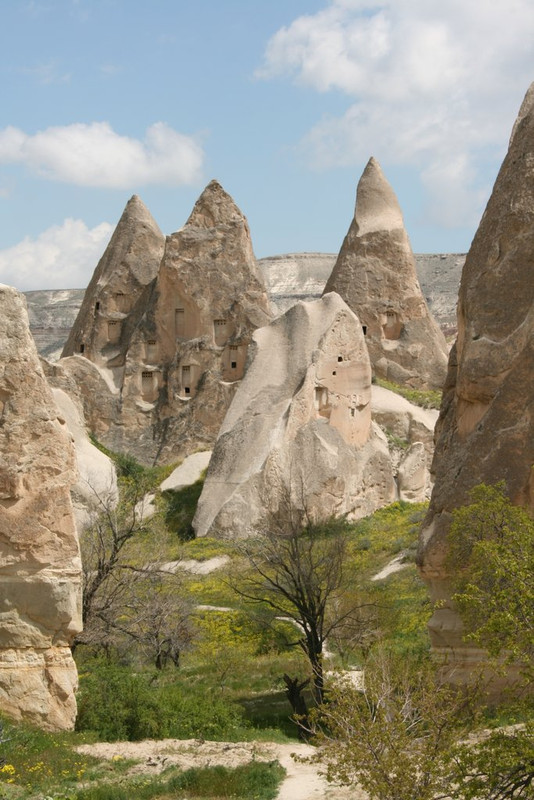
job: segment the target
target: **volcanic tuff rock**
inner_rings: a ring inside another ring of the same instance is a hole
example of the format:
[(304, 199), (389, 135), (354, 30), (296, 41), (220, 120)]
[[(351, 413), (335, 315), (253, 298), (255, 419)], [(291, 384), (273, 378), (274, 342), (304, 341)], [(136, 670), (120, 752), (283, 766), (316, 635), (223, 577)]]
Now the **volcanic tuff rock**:
[(163, 254), (165, 238), (140, 198), (135, 194), (128, 202), (106, 249), (96, 268), (85, 294), (81, 307), (62, 354), (63, 358), (75, 354), (82, 354), (97, 365), (119, 370), (124, 360), (124, 349), (127, 344), (125, 320), (146, 286), (151, 283), (156, 276)]
[(71, 728), (74, 723), (76, 708), (74, 693), (77, 686), (77, 672), (69, 647), (74, 635), (80, 631), (81, 569), (77, 537), (70, 496), (70, 487), (76, 480), (73, 445), (64, 420), (60, 417), (45, 379), (30, 332), (24, 300), (14, 289), (0, 285), (0, 683), (0, 705), (3, 711), (16, 718), (23, 718), (50, 728)]
[(356, 519), (395, 499), (395, 486), (385, 437), (371, 419), (371, 369), (360, 322), (338, 295), (332, 293), (315, 302), (297, 304), (284, 315), (256, 332), (253, 338), (253, 355), (246, 374), (226, 415), (215, 446), (193, 525), (198, 535), (249, 536), (267, 511), (275, 511), (289, 494), (293, 502), (315, 516), (347, 513)]
[[(184, 228), (167, 238), (156, 278), (143, 289), (136, 302), (132, 292), (116, 278), (106, 301), (102, 300), (83, 304), (97, 316), (77, 325), (64, 352), (79, 353), (61, 361), (62, 367), (75, 377), (83, 397), (86, 420), (97, 437), (113, 450), (130, 452), (145, 463), (173, 461), (198, 449), (210, 449), (244, 370), (252, 330), (270, 320), (269, 301), (254, 258), (248, 225), (235, 203), (216, 181), (212, 181), (200, 196)], [(159, 245), (156, 234), (149, 236), (149, 252), (155, 260)], [(139, 263), (143, 263), (146, 237), (134, 248)], [(115, 269), (110, 255), (105, 274)], [(121, 297), (121, 312), (112, 310), (118, 306), (117, 296)]]
[(483, 655), (462, 641), (462, 626), (452, 604), (445, 565), (446, 539), (453, 509), (468, 502), (468, 490), (480, 483), (493, 484), (504, 479), (511, 502), (534, 509), (534, 410), (532, 402), (534, 363), (534, 84), (527, 94), (516, 123), (508, 151), (465, 263), (461, 282), (458, 309), (458, 338), (450, 355), (448, 375), (438, 424), (434, 462), (435, 485), (420, 544), (420, 562), (423, 576), (429, 583), (433, 599), (440, 602), (429, 625), (434, 650), (448, 659), (460, 681)]
[(417, 278), (414, 258), (396, 196), (375, 159), (371, 158), (366, 167), (358, 184), (355, 214), (331, 275), (326, 285), (324, 292), (337, 291), (358, 316), (364, 331), (374, 373), (380, 377), (418, 388), (441, 388), (446, 374), (447, 349), (444, 337), (429, 312)]

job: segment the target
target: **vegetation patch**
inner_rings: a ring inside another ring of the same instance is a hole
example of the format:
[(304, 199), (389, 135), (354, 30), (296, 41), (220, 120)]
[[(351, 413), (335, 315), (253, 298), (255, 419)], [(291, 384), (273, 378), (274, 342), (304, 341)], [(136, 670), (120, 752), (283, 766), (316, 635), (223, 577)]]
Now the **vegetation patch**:
[(376, 377), (373, 382), (377, 385), (396, 393), (403, 397), (413, 404), (425, 408), (440, 409), (442, 394), (439, 390), (424, 390), (414, 389), (386, 380)]

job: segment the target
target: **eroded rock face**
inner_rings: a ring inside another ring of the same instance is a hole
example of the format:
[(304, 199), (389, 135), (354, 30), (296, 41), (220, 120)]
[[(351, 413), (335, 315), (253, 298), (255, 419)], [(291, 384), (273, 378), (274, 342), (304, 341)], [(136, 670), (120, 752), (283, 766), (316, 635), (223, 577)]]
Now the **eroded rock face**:
[(196, 450), (210, 448), (244, 371), (251, 332), (271, 319), (267, 294), (255, 261), (247, 221), (232, 199), (215, 180), (201, 194), (184, 228), (167, 238), (156, 278), (146, 286), (130, 309), (122, 311), (120, 340), (102, 347), (99, 335), (88, 332), (85, 337), (88, 343), (98, 338), (100, 349), (95, 356), (93, 346), (86, 345), (84, 352), (61, 360), (61, 366), (75, 379), (83, 398), (85, 415), (91, 430), (111, 449), (131, 453), (144, 463), (172, 462)]
[(315, 302), (298, 304), (269, 325), (255, 332), (253, 339), (253, 358), (222, 425), (213, 453), (193, 526), (200, 537), (207, 534), (229, 537), (250, 535), (266, 512), (276, 510), (289, 494), (294, 503), (316, 517), (348, 513), (353, 519), (366, 515), (395, 498), (395, 486), (385, 437), (371, 419), (371, 369), (360, 322), (338, 295), (332, 293)]
[(85, 293), (82, 305), (63, 350), (62, 357), (81, 354), (94, 363), (112, 370), (119, 370), (124, 364), (124, 352), (127, 345), (128, 317), (143, 291), (156, 277), (164, 250), (165, 238), (146, 207), (138, 196), (134, 195), (128, 202), (106, 249), (96, 268), (90, 283)]
[(77, 671), (68, 646), (81, 629), (81, 568), (76, 530), (70, 496), (70, 487), (76, 480), (73, 445), (63, 419), (59, 415), (41, 368), (29, 327), (25, 305), (21, 295), (9, 287), (0, 286), (0, 679), (0, 705), (3, 711), (17, 719), (26, 719), (50, 729), (73, 728), (76, 710), (74, 693), (77, 686)]
[(504, 479), (511, 502), (534, 509), (534, 412), (532, 401), (534, 361), (534, 96), (532, 86), (519, 113), (509, 148), (466, 261), (461, 282), (458, 309), (458, 337), (450, 356), (448, 376), (438, 423), (434, 461), (435, 485), (420, 544), (420, 564), (423, 576), (430, 586), (432, 598), (440, 603), (429, 625), (433, 649), (453, 666), (457, 680), (466, 679), (484, 655), (462, 641), (462, 624), (450, 600), (451, 591), (444, 563), (452, 510), (468, 502), (468, 490), (481, 483), (493, 484)]
[(324, 292), (337, 291), (359, 318), (364, 331), (373, 369), (376, 375), (398, 383), (420, 388), (442, 388), (446, 373), (447, 351), (445, 338), (429, 312), (417, 278), (415, 262), (397, 199), (377, 161), (371, 157), (358, 184), (355, 214)]

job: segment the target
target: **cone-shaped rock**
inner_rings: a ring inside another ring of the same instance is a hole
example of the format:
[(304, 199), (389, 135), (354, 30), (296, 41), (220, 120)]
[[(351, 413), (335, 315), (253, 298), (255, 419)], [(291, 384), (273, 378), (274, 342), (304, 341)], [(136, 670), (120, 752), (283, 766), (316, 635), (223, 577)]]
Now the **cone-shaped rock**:
[(77, 671), (69, 647), (75, 634), (81, 630), (81, 567), (77, 536), (69, 490), (76, 481), (73, 446), (64, 421), (60, 418), (42, 370), (29, 327), (24, 299), (11, 287), (0, 286), (0, 677), (0, 706), (5, 713), (52, 729), (73, 728), (76, 712)]
[(156, 277), (163, 253), (165, 238), (146, 207), (138, 196), (134, 195), (128, 202), (105, 251), (96, 268), (90, 283), (85, 293), (83, 302), (62, 354), (63, 357), (79, 353), (95, 363), (105, 366), (116, 358), (125, 318), (136, 302), (145, 287)]
[(210, 449), (245, 367), (248, 346), (253, 330), (271, 319), (267, 294), (254, 257), (247, 221), (232, 199), (216, 181), (212, 181), (199, 198), (185, 226), (166, 239), (163, 255), (145, 240), (148, 255), (153, 252), (155, 264), (158, 259), (157, 278), (146, 286), (136, 302), (122, 313), (120, 333), (113, 337), (108, 332), (108, 344), (100, 351), (106, 358), (105, 363), (84, 351), (85, 358), (69, 359), (68, 371), (74, 375), (84, 399), (85, 413), (91, 429), (103, 442), (114, 450), (131, 452), (144, 463), (174, 461), (197, 449)]
[(438, 424), (434, 462), (435, 485), (420, 544), (420, 560), (423, 575), (430, 585), (434, 600), (440, 601), (429, 626), (434, 650), (448, 659), (458, 680), (464, 678), (484, 655), (463, 641), (461, 623), (452, 605), (445, 566), (446, 540), (453, 509), (468, 502), (468, 490), (481, 483), (493, 484), (504, 479), (511, 502), (534, 509), (534, 408), (533, 404), (534, 358), (534, 158), (534, 90), (531, 86), (516, 123), (509, 148), (464, 266), (458, 302), (458, 337), (450, 356), (449, 371)]
[(293, 503), (315, 517), (346, 513), (353, 517), (365, 516), (395, 498), (395, 487), (387, 444), (384, 436), (371, 420), (371, 369), (360, 322), (338, 295), (332, 293), (315, 302), (299, 303), (277, 319), (254, 333), (253, 358), (226, 416), (217, 440), (194, 522), (197, 535), (240, 536), (252, 534), (265, 514), (276, 511), (289, 495)]
[(414, 258), (396, 196), (376, 160), (371, 157), (358, 184), (355, 214), (324, 292), (336, 291), (357, 315), (363, 327), (374, 373), (380, 377), (418, 388), (442, 388), (446, 373), (447, 349), (444, 336), (430, 314), (418, 281)]

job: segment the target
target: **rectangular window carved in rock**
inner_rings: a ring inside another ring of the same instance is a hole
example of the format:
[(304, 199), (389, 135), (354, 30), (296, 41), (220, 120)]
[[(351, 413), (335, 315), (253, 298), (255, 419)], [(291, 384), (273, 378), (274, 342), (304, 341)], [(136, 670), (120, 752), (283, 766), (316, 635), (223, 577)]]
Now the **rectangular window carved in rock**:
[(154, 373), (150, 371), (144, 371), (141, 373), (142, 383), (142, 391), (143, 397), (148, 400), (152, 400), (154, 396), (155, 388)]
[(185, 337), (185, 308), (177, 308), (175, 311), (175, 333), (176, 337)]
[(115, 307), (118, 312), (125, 313), (129, 311), (130, 304), (130, 300), (129, 296), (122, 292), (116, 292), (114, 296)]
[(147, 340), (146, 345), (146, 357), (147, 361), (156, 361), (158, 353), (157, 350), (157, 340)]
[(116, 320), (108, 321), (108, 342), (118, 342), (120, 338), (120, 334), (121, 330), (120, 322)]
[(228, 325), (226, 319), (215, 319), (213, 325), (214, 323), (214, 334), (215, 344), (219, 346), (223, 346), (226, 342), (228, 338)]

